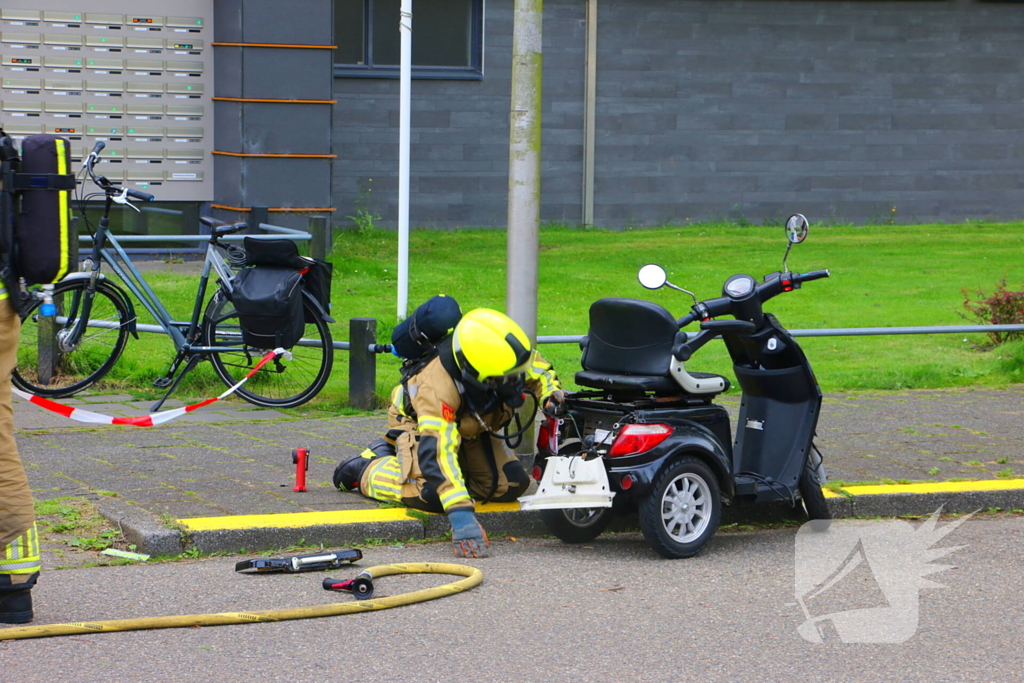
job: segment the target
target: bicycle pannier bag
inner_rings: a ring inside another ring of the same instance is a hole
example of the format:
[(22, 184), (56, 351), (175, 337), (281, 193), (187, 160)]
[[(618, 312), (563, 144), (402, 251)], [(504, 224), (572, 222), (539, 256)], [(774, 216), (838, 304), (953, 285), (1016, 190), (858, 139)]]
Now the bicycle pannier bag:
[[(20, 211), (16, 218), (15, 237), (18, 248), (19, 273), (29, 285), (54, 283), (63, 278), (72, 267), (77, 240), (72, 240), (70, 198), (73, 187), (73, 175), (70, 188), (63, 179), (71, 173), (70, 167), (71, 155), (69, 141), (53, 135), (34, 135), (25, 138), (22, 145), (22, 177), (28, 176), (21, 200)], [(62, 190), (54, 187), (68, 187)]]
[(437, 295), (415, 309), (413, 313), (394, 328), (391, 339), (395, 355), (408, 359), (416, 359), (432, 351), (437, 343), (451, 333), (462, 316), (460, 306), (454, 298), (443, 295)]
[[(297, 246), (293, 241), (286, 239), (254, 239), (247, 236), (243, 241), (247, 257), (246, 264), (254, 266), (266, 266), (289, 267), (303, 272), (303, 286), (318, 302), (328, 314), (331, 308), (331, 281), (333, 268), (331, 263), (313, 258), (299, 255)], [(316, 322), (308, 317), (313, 314), (307, 311), (305, 322), (311, 324)]]
[(291, 348), (301, 339), (304, 331), (304, 322), (302, 298), (302, 274), (292, 268), (260, 266), (241, 269), (232, 283), (233, 291), (231, 299), (238, 314), (244, 343), (257, 349)]

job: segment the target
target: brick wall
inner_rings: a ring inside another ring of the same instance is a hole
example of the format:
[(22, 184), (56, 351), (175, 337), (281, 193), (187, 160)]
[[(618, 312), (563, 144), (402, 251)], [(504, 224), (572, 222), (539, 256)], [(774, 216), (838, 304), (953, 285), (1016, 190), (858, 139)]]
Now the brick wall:
[[(861, 223), (891, 219), (903, 221), (1018, 218), (1024, 205), (1024, 38), (1024, 4), (949, 0), (945, 2), (802, 2), (707, 0), (602, 0), (599, 4), (595, 223), (608, 227), (717, 218), (744, 219), (759, 223), (802, 210), (811, 220)], [(414, 227), (504, 226), (507, 211), (508, 127), (512, 17), (512, 0), (486, 0), (485, 77), (480, 81), (413, 81), (411, 219)], [(543, 220), (577, 224), (581, 217), (585, 6), (582, 1), (546, 0), (544, 17)], [(397, 214), (398, 80), (335, 79), (334, 200), (339, 224), (364, 200), (392, 226)]]

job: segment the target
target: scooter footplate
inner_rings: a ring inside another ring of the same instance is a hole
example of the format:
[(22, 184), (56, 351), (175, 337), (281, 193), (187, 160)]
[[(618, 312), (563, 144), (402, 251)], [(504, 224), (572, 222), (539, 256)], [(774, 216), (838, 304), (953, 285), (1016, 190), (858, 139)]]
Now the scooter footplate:
[(551, 456), (547, 460), (543, 475), (539, 483), (537, 493), (519, 498), (520, 509), (526, 510), (611, 507), (615, 493), (610, 491), (608, 479), (602, 458), (585, 461), (577, 456)]

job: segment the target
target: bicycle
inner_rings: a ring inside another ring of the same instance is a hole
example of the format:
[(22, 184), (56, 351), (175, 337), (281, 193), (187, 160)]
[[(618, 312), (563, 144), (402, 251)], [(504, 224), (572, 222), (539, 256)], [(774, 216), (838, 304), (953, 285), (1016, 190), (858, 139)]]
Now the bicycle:
[[(95, 384), (113, 368), (126, 346), (129, 334), (139, 339), (137, 316), (132, 299), (99, 269), (105, 261), (135, 298), (139, 300), (174, 343), (176, 353), (165, 375), (156, 379), (152, 385), (168, 391), (150, 410), (157, 411), (185, 375), (203, 360), (209, 360), (219, 378), (230, 387), (240, 382), (269, 349), (255, 349), (243, 343), (238, 317), (230, 300), (234, 271), (230, 265), (244, 265), (245, 250), (221, 242), (221, 238), (245, 230), (247, 223), (227, 223), (204, 215), (199, 219), (211, 232), (190, 320), (175, 321), (109, 229), (111, 208), (114, 202), (138, 210), (129, 200), (152, 201), (154, 195), (114, 185), (102, 175), (97, 176), (93, 168), (105, 143), (99, 141), (84, 162), (82, 172), (103, 191), (104, 210), (93, 237), (92, 252), (80, 271), (70, 274), (43, 294), (55, 305), (56, 315), (43, 315), (45, 301), (37, 299), (24, 315), (16, 365), (11, 381), (24, 391), (48, 398), (69, 397)], [(288, 408), (303, 404), (315, 396), (328, 380), (333, 362), (333, 343), (328, 323), (334, 321), (315, 298), (306, 290), (302, 291), (305, 326), (301, 341), (289, 351), (291, 358), (276, 356), (236, 391), (243, 399), (261, 407)], [(216, 289), (204, 307), (211, 272), (217, 277)], [(97, 193), (78, 198), (84, 216), (84, 202)]]

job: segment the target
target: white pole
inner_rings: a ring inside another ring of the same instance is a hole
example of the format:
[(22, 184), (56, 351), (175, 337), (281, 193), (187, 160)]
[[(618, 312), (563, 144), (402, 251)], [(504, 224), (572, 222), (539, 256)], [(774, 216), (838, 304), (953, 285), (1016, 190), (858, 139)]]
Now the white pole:
[(400, 101), (399, 166), (398, 249), (398, 289), (397, 314), (398, 320), (402, 320), (407, 316), (408, 300), (409, 205), (410, 149), (411, 58), (412, 42), (412, 0), (401, 0), (400, 23)]
[(538, 271), (541, 176), (542, 18), (543, 0), (514, 0), (513, 48), (510, 123), (508, 219), (507, 236), (507, 287), (506, 296), (507, 314), (520, 325), (531, 339), (536, 339), (537, 324)]

